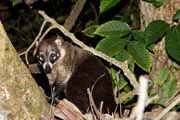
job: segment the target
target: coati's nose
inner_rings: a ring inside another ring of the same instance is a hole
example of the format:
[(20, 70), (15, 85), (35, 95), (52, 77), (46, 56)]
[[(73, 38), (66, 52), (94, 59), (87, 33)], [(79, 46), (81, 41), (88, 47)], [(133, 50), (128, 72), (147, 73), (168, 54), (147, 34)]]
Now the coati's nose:
[(51, 68), (48, 64), (47, 64), (44, 69), (44, 71), (46, 74), (50, 73), (52, 69)]

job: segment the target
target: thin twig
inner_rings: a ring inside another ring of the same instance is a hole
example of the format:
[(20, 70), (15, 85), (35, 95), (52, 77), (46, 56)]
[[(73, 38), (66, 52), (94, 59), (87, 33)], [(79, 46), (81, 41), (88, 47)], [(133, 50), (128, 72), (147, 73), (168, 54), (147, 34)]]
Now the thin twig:
[(138, 94), (137, 91), (137, 89), (135, 89), (127, 93), (123, 96), (120, 96), (119, 100), (120, 98), (120, 103), (121, 103), (126, 100), (130, 97), (131, 97)]
[[(119, 85), (120, 81), (119, 75), (121, 71), (118, 71), (116, 74), (115, 86), (117, 86), (115, 88), (117, 89), (116, 93), (114, 95), (115, 98), (114, 98), (116, 102), (117, 106), (114, 112), (114, 115), (116, 111), (119, 111), (120, 112), (120, 116), (124, 115), (122, 113), (121, 103), (120, 94), (120, 89)], [(117, 110), (118, 108), (118, 104), (119, 106), (119, 110)], [(117, 94), (118, 92), (118, 96), (116, 96)]]
[(49, 111), (50, 113), (52, 118), (54, 111), (53, 107), (54, 99), (54, 94), (55, 88), (53, 88), (55, 87), (51, 88), (51, 104), (50, 102), (51, 106)]
[(167, 106), (173, 101), (178, 97), (175, 97), (180, 95), (180, 89), (178, 89), (168, 100), (164, 105), (165, 106)]
[(148, 98), (147, 103), (146, 101), (146, 106), (147, 106), (155, 100), (159, 99), (161, 97), (159, 95), (155, 95), (155, 96)]
[[(74, 8), (71, 12), (70, 17), (69, 15), (69, 19), (66, 20), (65, 25), (66, 27), (67, 25), (68, 30), (70, 30), (74, 24), (82, 9), (86, 1), (86, 0), (83, 1), (83, 4), (82, 1), (83, 0), (79, 0), (74, 7)], [(39, 32), (32, 44), (23, 52), (18, 55), (20, 56), (25, 55), (25, 58), (26, 64), (29, 64), (28, 57), (28, 53), (32, 48), (38, 40), (38, 38), (40, 43), (42, 40), (49, 31), (57, 27), (52, 26), (47, 29), (42, 36), (41, 35), (43, 30), (45, 25), (46, 25), (47, 21), (45, 19), (44, 22), (42, 24)], [(36, 51), (36, 49), (34, 49), (33, 55), (35, 55)], [(75, 13), (74, 9), (76, 8), (78, 8), (78, 11), (77, 9)], [(69, 22), (73, 22), (72, 21), (74, 22), (70, 24)], [(73, 18), (75, 19), (72, 19)], [(41, 36), (41, 39), (40, 37)]]
[(90, 104), (93, 108), (92, 111), (94, 111), (96, 116), (97, 116), (98, 119), (100, 119), (100, 113), (97, 108), (95, 104), (94, 100), (92, 96), (92, 94), (89, 88), (87, 88), (87, 92), (89, 97)]
[(53, 26), (51, 26), (43, 33), (39, 39), (39, 42), (41, 42), (44, 38), (51, 30), (56, 28), (56, 27), (52, 25)]
[(79, 40), (77, 39), (73, 33), (71, 33), (67, 30), (61, 25), (60, 25), (53, 19), (46, 15), (44, 11), (39, 11), (39, 13), (42, 17), (53, 25), (57, 27), (56, 28), (60, 30), (64, 35), (69, 37), (74, 43), (78, 45), (85, 50), (86, 50), (103, 59), (109, 62), (122, 69), (124, 73), (125, 76), (129, 79), (131, 84), (134, 88), (138, 88), (138, 83), (136, 79), (134, 74), (129, 70), (127, 60), (126, 62), (122, 62), (115, 60), (115, 59), (108, 56), (100, 51), (98, 51), (91, 47), (89, 47)]
[(25, 54), (26, 52), (27, 51), (22, 51), (24, 52), (19, 53), (19, 56), (21, 56)]
[(47, 22), (45, 19), (44, 22), (42, 24), (39, 32), (32, 44), (29, 46), (27, 50), (19, 54), (19, 56), (23, 55), (24, 54), (31, 49), (39, 38), (42, 33), (44, 27)]
[[(98, 119), (100, 118), (100, 114), (102, 113), (102, 110), (103, 106), (100, 105), (103, 105), (103, 100), (100, 104), (99, 112), (94, 102), (93, 96), (92, 96), (94, 88), (95, 88), (95, 86), (99, 80), (103, 77), (104, 77), (105, 73), (101, 75), (95, 80), (95, 81), (92, 86), (91, 89), (91, 91), (89, 91), (90, 89), (88, 88), (87, 90), (89, 98), (89, 100), (91, 104), (91, 110), (94, 111)], [(100, 112), (100, 111), (101, 111), (101, 112)]]
[(102, 113), (103, 107), (104, 102), (102, 100), (100, 103), (100, 108), (99, 109), (100, 113)]
[[(25, 55), (25, 59), (27, 66), (29, 64), (28, 57), (28, 51), (30, 50), (27, 50)], [(32, 45), (32, 44), (31, 43), (31, 45)]]
[[(114, 80), (115, 84), (114, 93), (114, 97), (116, 104), (122, 103), (119, 101), (121, 101), (119, 91), (120, 91), (119, 84), (120, 79), (119, 76), (120, 72), (119, 70), (116, 74), (116, 79)], [(117, 97), (117, 95), (118, 95), (118, 96)]]
[(29, 64), (28, 59), (28, 53), (32, 48), (33, 47), (40, 36), (43, 30), (43, 29), (47, 22), (45, 19), (41, 26), (40, 30), (37, 36), (31, 45), (23, 52), (18, 55), (20, 56), (25, 55), (26, 64)]
[(174, 107), (180, 102), (180, 96), (179, 96), (175, 99), (177, 100), (173, 100), (175, 101), (173, 102), (160, 113), (156, 119), (155, 117), (155, 120), (159, 120), (166, 114)]
[(101, 78), (105, 76), (105, 73), (102, 74), (96, 79), (91, 88), (91, 93), (93, 93), (94, 88), (96, 84)]

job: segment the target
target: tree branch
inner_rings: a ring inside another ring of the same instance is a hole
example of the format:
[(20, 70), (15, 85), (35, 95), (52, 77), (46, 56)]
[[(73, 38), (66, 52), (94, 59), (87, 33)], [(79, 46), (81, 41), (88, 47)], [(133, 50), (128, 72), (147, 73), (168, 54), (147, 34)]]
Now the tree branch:
[(140, 83), (138, 92), (139, 96), (138, 98), (137, 105), (134, 107), (130, 116), (130, 120), (134, 119), (139, 120), (143, 120), (144, 111), (146, 104), (147, 99), (148, 101), (147, 89), (148, 91), (148, 79), (144, 76), (140, 76), (139, 81)]
[(32, 44), (27, 48), (28, 49), (18, 55), (20, 56), (25, 55), (26, 64), (29, 64), (28, 59), (28, 53), (32, 48), (35, 44), (37, 40), (38, 40), (41, 35), (45, 25), (46, 25), (47, 21), (45, 19), (44, 22), (42, 24), (39, 32)]
[(74, 25), (76, 21), (84, 6), (86, 2), (86, 0), (78, 0), (71, 11), (70, 15), (69, 15), (64, 24), (64, 26), (69, 32), (71, 30)]
[(173, 108), (180, 102), (180, 96), (179, 96), (175, 99), (177, 100), (173, 100), (175, 101), (173, 102), (160, 113), (156, 119), (155, 117), (155, 120), (159, 120)]
[(90, 52), (95, 55), (102, 58), (103, 59), (109, 62), (123, 70), (125, 76), (129, 79), (131, 84), (134, 88), (138, 88), (138, 86), (139, 86), (137, 81), (133, 73), (129, 70), (127, 61), (123, 62), (118, 61), (113, 58), (112, 58), (101, 52), (96, 50), (93, 48), (89, 47), (79, 40), (77, 39), (73, 33), (71, 33), (67, 30), (61, 25), (60, 25), (53, 19), (46, 15), (44, 11), (39, 11), (39, 13), (45, 20), (49, 22), (58, 29), (66, 36), (70, 38), (74, 43), (78, 45), (85, 50)]

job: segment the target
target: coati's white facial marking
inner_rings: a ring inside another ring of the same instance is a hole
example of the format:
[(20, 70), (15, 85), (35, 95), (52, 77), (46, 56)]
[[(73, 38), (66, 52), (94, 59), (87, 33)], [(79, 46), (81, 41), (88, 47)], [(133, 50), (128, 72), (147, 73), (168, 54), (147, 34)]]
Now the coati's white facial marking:
[(49, 56), (52, 61), (53, 61), (57, 60), (55, 59), (60, 55), (54, 51), (53, 50), (50, 54), (50, 56)]
[(39, 55), (38, 53), (37, 58), (39, 62), (42, 66), (44, 70), (45, 73), (51, 73), (51, 72), (53, 68), (53, 64), (57, 62), (56, 61), (61, 57), (60, 49), (59, 51), (59, 46), (57, 46), (57, 43), (52, 41), (53, 42), (45, 43), (47, 42), (42, 42), (39, 47), (38, 51)]
[[(43, 68), (44, 70), (49, 69), (50, 69), (51, 71), (53, 66), (51, 62), (46, 62), (43, 64)], [(48, 67), (49, 67), (50, 68), (48, 68)]]
[(46, 63), (47, 65), (46, 61), (43, 65), (43, 69), (47, 68), (46, 67)]
[(60, 50), (61, 55), (60, 59), (64, 59), (64, 58), (66, 54), (66, 50), (63, 48), (61, 48), (61, 52)]
[(40, 61), (43, 61), (43, 59), (41, 55), (39, 58)]

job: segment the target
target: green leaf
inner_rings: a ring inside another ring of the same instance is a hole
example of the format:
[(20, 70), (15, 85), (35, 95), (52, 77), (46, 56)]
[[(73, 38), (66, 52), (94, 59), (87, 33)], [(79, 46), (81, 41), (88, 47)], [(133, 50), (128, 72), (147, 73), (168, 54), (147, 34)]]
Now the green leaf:
[(140, 41), (143, 43), (145, 43), (145, 33), (143, 31), (139, 30), (133, 30), (132, 32), (135, 40)]
[(122, 0), (101, 0), (100, 3), (100, 14), (101, 14), (106, 11), (110, 9)]
[(169, 25), (163, 21), (159, 20), (155, 21), (154, 21), (149, 24), (146, 28), (145, 31), (146, 45), (148, 45), (154, 43), (158, 40), (168, 31), (169, 27)]
[(24, 2), (21, 0), (11, 0), (12, 2), (13, 7), (14, 6), (18, 4)]
[(155, 44), (151, 44), (145, 47), (150, 51), (153, 52), (155, 51), (155, 48), (156, 44), (154, 43)]
[(176, 94), (176, 93), (178, 89), (177, 88), (177, 84), (176, 80), (167, 80), (161, 88), (160, 91), (159, 95), (160, 94), (161, 99), (159, 99), (158, 103), (163, 105), (165, 103), (175, 94)]
[(92, 37), (94, 37), (94, 33), (99, 26), (100, 25), (93, 25), (89, 27), (84, 30), (83, 32), (86, 36), (94, 38)]
[(108, 22), (107, 22), (103, 24), (96, 29), (95, 34), (105, 37), (106, 36), (113, 36), (122, 37), (128, 34), (129, 32), (130, 34), (130, 28), (128, 24), (118, 21), (110, 21)]
[(140, 42), (136, 41), (132, 41), (130, 42), (129, 42), (128, 46), (128, 50), (131, 55), (135, 61), (138, 66), (147, 72), (149, 72), (152, 64), (152, 60), (150, 55), (147, 49), (145, 49), (145, 45)]
[(112, 66), (109, 70), (110, 75), (111, 73), (111, 77), (113, 80), (113, 84), (115, 85), (115, 82), (114, 81), (117, 79), (116, 74), (117, 76), (117, 72)]
[(129, 64), (128, 62), (128, 67), (130, 71), (134, 72), (135, 68), (135, 61), (133, 60), (128, 60)]
[(163, 68), (161, 69), (154, 74), (153, 75), (153, 80), (157, 85), (162, 86), (164, 83), (168, 78), (169, 72), (167, 68)]
[(169, 55), (179, 63), (180, 63), (180, 26), (176, 26), (178, 27), (173, 28), (170, 30), (168, 32), (166, 36), (166, 40), (165, 38), (166, 44), (166, 48)]
[(127, 84), (128, 86), (128, 83), (124, 76), (122, 74), (118, 73), (118, 71), (113, 68), (110, 69), (111, 76), (113, 80), (113, 82), (112, 82), (114, 87), (118, 87), (119, 90), (123, 89)]
[(144, 0), (146, 1), (153, 4), (155, 7), (160, 7), (162, 4), (163, 6), (163, 4), (165, 0)]
[(120, 60), (118, 61), (123, 61), (128, 60), (129, 56), (128, 57), (128, 52), (124, 49), (120, 49), (118, 53), (118, 54), (115, 55), (115, 59)]
[(128, 84), (128, 83), (123, 75), (120, 76), (119, 85), (119, 90), (121, 90), (127, 86)]
[(96, 49), (103, 52), (108, 55), (112, 57), (117, 54), (123, 49), (124, 49), (124, 47), (128, 39), (131, 39), (127, 37), (124, 38), (114, 37), (108, 37), (103, 39), (97, 44)]
[(180, 10), (179, 8), (173, 16), (173, 20), (175, 21), (176, 20), (180, 20)]

